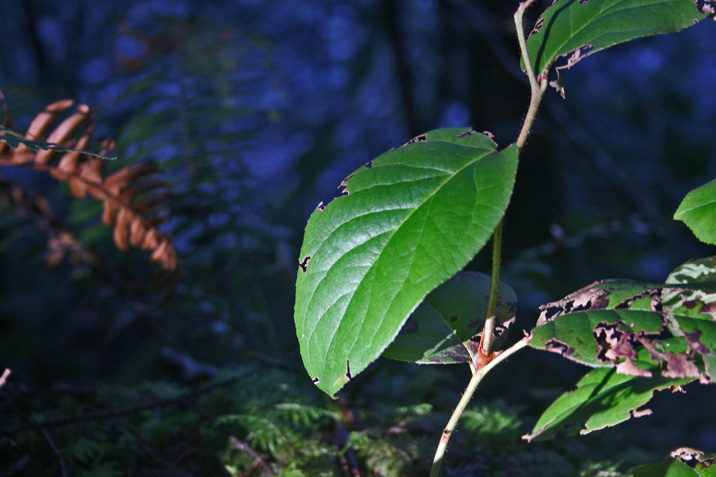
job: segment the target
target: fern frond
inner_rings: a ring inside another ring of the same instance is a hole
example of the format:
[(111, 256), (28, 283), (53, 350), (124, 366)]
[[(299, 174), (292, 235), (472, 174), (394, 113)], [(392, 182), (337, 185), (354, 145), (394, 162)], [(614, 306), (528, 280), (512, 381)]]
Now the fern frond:
[[(153, 163), (142, 163), (128, 166), (108, 175), (104, 173), (108, 151), (112, 150), (113, 142), (104, 141), (102, 152), (95, 154), (86, 151), (92, 137), (94, 126), (91, 109), (86, 105), (76, 103), (72, 100), (62, 100), (49, 105), (31, 123), (24, 137), (19, 137), (6, 126), (0, 130), (0, 166), (27, 166), (47, 173), (56, 179), (69, 184), (72, 194), (79, 199), (89, 197), (102, 202), (104, 209), (102, 221), (113, 229), (113, 236), (116, 246), (126, 252), (130, 246), (151, 252), (151, 261), (158, 262), (161, 268), (168, 271), (176, 271), (178, 264), (176, 251), (168, 238), (158, 230), (158, 226), (166, 219), (169, 195), (164, 182), (146, 179), (158, 170)], [(74, 106), (74, 111), (51, 130), (52, 125), (59, 115), (72, 111)], [(85, 128), (78, 139), (73, 137), (83, 124)]]
[(48, 238), (45, 260), (46, 264), (51, 267), (55, 266), (67, 255), (72, 265), (93, 264), (98, 260), (71, 231), (67, 229), (61, 221), (53, 214), (49, 203), (44, 196), (27, 190), (13, 183), (0, 179), (0, 209), (4, 204), (11, 207), (16, 211), (30, 217), (35, 226), (46, 234)]
[(297, 426), (308, 427), (327, 418), (334, 421), (340, 421), (340, 416), (338, 413), (325, 409), (300, 403), (281, 403), (274, 406), (278, 416), (285, 418)]

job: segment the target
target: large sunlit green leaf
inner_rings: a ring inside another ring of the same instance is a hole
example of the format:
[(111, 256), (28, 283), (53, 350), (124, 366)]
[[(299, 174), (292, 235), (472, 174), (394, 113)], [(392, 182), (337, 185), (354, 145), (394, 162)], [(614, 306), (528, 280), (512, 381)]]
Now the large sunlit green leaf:
[(677, 32), (694, 24), (705, 16), (698, 11), (694, 0), (559, 0), (549, 7), (538, 22), (539, 28), (526, 42), (530, 58), (535, 74), (539, 75), (551, 66), (559, 57), (573, 53), (569, 63), (573, 63), (588, 55), (622, 42), (645, 36)]
[(689, 192), (682, 201), (674, 215), (674, 219), (682, 221), (689, 227), (697, 238), (702, 241), (716, 246), (716, 180), (712, 181)]
[[(470, 362), (479, 347), (479, 333), (483, 330), (489, 297), (491, 282), (490, 276), (474, 272), (461, 272), (431, 292), (410, 317), (395, 340), (382, 355), (388, 358), (422, 364), (449, 364)], [(498, 325), (506, 323), (515, 316), (516, 296), (511, 287), (501, 282), (496, 315)], [(504, 327), (502, 332), (500, 336), (504, 336)], [(497, 349), (498, 343), (492, 345)]]
[(463, 268), (486, 243), (504, 214), (513, 189), (517, 164), (517, 148), (513, 145), (499, 152), (489, 136), (469, 130), (454, 128), (434, 131), (418, 137), (404, 146), (387, 152), (349, 176), (340, 187), (341, 195), (324, 207), (320, 205), (309, 220), (300, 254), (295, 311), (295, 320), (304, 366), (318, 387), (332, 395), (379, 356), (394, 339), (407, 319), (429, 292)]
[[(561, 432), (569, 434), (584, 434), (618, 424), (631, 418), (651, 413), (640, 408), (651, 399), (655, 391), (683, 385), (695, 378), (674, 379), (658, 376), (648, 379), (627, 375), (618, 374), (615, 369), (600, 368), (591, 371), (579, 381), (575, 390), (562, 395), (544, 412), (535, 425), (531, 434), (524, 436), (528, 441), (549, 439)], [(635, 360), (636, 365), (648, 372), (657, 375), (657, 368), (648, 361)]]

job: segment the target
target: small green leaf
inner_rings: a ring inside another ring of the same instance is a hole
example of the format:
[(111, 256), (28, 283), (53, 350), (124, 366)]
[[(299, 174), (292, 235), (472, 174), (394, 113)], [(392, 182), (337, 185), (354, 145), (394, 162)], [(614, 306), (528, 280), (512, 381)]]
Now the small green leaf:
[(660, 462), (636, 468), (632, 470), (632, 475), (637, 477), (716, 477), (716, 457), (714, 454), (706, 455), (702, 452), (691, 448), (681, 448), (671, 452), (670, 457)]
[(49, 143), (41, 141), (34, 141), (28, 140), (9, 129), (8, 129), (0, 125), (0, 131), (4, 134), (9, 134), (7, 135), (0, 135), (0, 142), (5, 142), (10, 148), (17, 149), (21, 144), (34, 151), (43, 150), (51, 150), (64, 153), (71, 152), (77, 152), (85, 155), (107, 160), (115, 160), (117, 157), (110, 157), (82, 150), (78, 150), (61, 147), (57, 144)]
[(699, 474), (678, 459), (671, 459), (634, 469), (632, 475), (635, 477), (699, 477)]
[[(395, 340), (382, 355), (392, 359), (423, 364), (449, 364), (470, 362), (477, 350), (486, 315), (491, 283), (490, 276), (474, 272), (461, 272), (432, 291), (410, 317)], [(501, 283), (496, 317), (498, 324), (504, 324), (515, 316), (516, 296), (511, 287)], [(501, 327), (501, 337), (505, 336), (506, 328)]]
[(504, 214), (513, 189), (517, 164), (517, 149), (514, 145), (498, 152), (493, 141), (486, 135), (455, 128), (434, 131), (418, 137), (404, 146), (388, 152), (351, 174), (339, 187), (342, 195), (314, 212), (308, 223), (300, 254), (295, 311), (295, 322), (303, 361), (311, 379), (331, 396), (384, 352), (408, 318), (429, 292), (463, 268), (485, 244)]
[(685, 284), (705, 282), (712, 282), (716, 283), (716, 257), (708, 257), (700, 259), (696, 259), (688, 261), (678, 267), (670, 273), (666, 281), (667, 284)]
[(537, 23), (538, 31), (530, 36), (527, 42), (527, 47), (534, 72), (539, 75), (546, 71), (559, 57), (572, 54), (568, 62), (570, 66), (588, 55), (620, 43), (645, 36), (677, 32), (693, 25), (705, 17), (697, 10), (695, 0), (559, 0), (549, 7)]
[[(531, 433), (522, 437), (528, 441), (549, 439), (562, 432), (572, 435), (577, 433), (584, 434), (618, 424), (631, 418), (649, 414), (651, 411), (639, 409), (651, 399), (655, 391), (670, 388), (676, 388), (693, 380), (693, 378), (672, 379), (659, 376), (649, 379), (618, 374), (615, 369), (600, 368), (590, 371), (579, 382), (575, 390), (564, 394), (551, 404), (538, 420)], [(637, 360), (636, 364), (648, 372), (658, 371), (656, 367), (648, 361)]]
[(697, 238), (702, 241), (709, 244), (716, 245), (716, 179), (689, 192), (683, 200), (674, 215), (674, 219), (684, 222), (692, 231)]

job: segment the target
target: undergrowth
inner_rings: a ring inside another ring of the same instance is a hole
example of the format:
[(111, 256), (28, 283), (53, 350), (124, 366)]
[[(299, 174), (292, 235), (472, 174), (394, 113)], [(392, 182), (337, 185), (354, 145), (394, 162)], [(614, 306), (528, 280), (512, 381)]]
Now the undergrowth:
[[(0, 392), (0, 406), (5, 417), (0, 434), (0, 462), (6, 463), (3, 475), (69, 475), (84, 476), (197, 475), (269, 475), (304, 476), (379, 475), (383, 476), (422, 475), (428, 467), (433, 433), (438, 432), (449, 409), (436, 409), (426, 402), (406, 405), (387, 399), (378, 406), (344, 400), (333, 401), (317, 393), (301, 375), (284, 369), (247, 368), (220, 373), (208, 383), (192, 386), (166, 381), (146, 382), (131, 386), (106, 385), (95, 389), (63, 388), (35, 391), (9, 382)], [(590, 461), (586, 446), (573, 443), (525, 444), (519, 436), (530, 428), (519, 408), (502, 400), (475, 403), (466, 411), (464, 424), (450, 449), (451, 459), (445, 475), (580, 475), (621, 475), (617, 463)]]

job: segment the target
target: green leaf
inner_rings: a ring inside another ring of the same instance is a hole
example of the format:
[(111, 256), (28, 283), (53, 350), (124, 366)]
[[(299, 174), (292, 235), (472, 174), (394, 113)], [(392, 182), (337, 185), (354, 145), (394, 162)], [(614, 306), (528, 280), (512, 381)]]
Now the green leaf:
[[(549, 439), (562, 432), (572, 435), (577, 433), (584, 434), (618, 424), (631, 418), (649, 414), (651, 411), (639, 409), (651, 399), (655, 391), (680, 386), (689, 382), (694, 378), (673, 379), (661, 377), (647, 379), (619, 374), (613, 369), (600, 368), (591, 371), (582, 378), (573, 392), (568, 392), (559, 397), (541, 416), (530, 434), (523, 436), (527, 441)], [(636, 361), (637, 365), (650, 372), (654, 372), (658, 369), (649, 362)]]
[(0, 142), (5, 142), (10, 148), (17, 149), (21, 144), (34, 151), (43, 150), (51, 150), (64, 153), (71, 152), (77, 152), (86, 155), (106, 160), (113, 160), (117, 157), (110, 157), (82, 150), (78, 150), (61, 147), (57, 144), (49, 143), (41, 141), (34, 141), (28, 140), (6, 127), (0, 126), (0, 133), (4, 134), (0, 136)]
[(716, 245), (716, 179), (689, 192), (682, 201), (674, 215), (674, 219), (679, 220), (685, 223), (699, 240), (709, 244)]
[[(634, 365), (639, 351), (648, 350), (648, 355), (644, 358), (660, 365), (660, 375), (666, 378), (699, 378), (703, 383), (711, 382), (716, 375), (716, 283), (671, 284), (660, 285), (620, 280), (610, 280), (595, 283), (576, 292), (557, 302), (545, 305), (530, 342), (532, 347), (558, 353), (564, 357), (592, 367), (616, 367), (617, 373), (650, 377), (651, 373)], [(667, 331), (674, 337), (668, 339)]]
[(295, 320), (304, 366), (318, 387), (332, 395), (379, 356), (394, 339), (407, 319), (429, 292), (464, 267), (485, 244), (504, 214), (513, 189), (517, 164), (517, 149), (514, 145), (498, 152), (495, 143), (486, 135), (455, 128), (434, 131), (418, 137), (404, 146), (388, 152), (351, 174), (339, 187), (342, 195), (314, 212), (309, 220), (300, 254), (295, 311)]
[(620, 334), (619, 338), (641, 332), (650, 337), (658, 335), (664, 327), (662, 319), (658, 314), (641, 311), (615, 310), (600, 310), (602, 311), (581, 312), (559, 317), (535, 329), (530, 343), (532, 347), (557, 353), (566, 358), (591, 367), (613, 367), (617, 358), (626, 358), (625, 353), (631, 354), (633, 346), (627, 343), (620, 343), (619, 352), (614, 351), (614, 356), (605, 356), (610, 348), (609, 344), (598, 342), (595, 336), (604, 335), (604, 340), (608, 334)]
[(658, 463), (648, 465), (633, 469), (632, 475), (636, 477), (716, 477), (716, 457), (714, 454), (704, 455), (703, 452), (689, 448), (681, 448), (671, 452), (670, 457)]
[(677, 32), (693, 25), (705, 17), (697, 10), (695, 0), (559, 0), (549, 7), (537, 23), (538, 31), (530, 36), (527, 42), (527, 47), (534, 72), (539, 75), (547, 70), (559, 57), (572, 54), (568, 62), (569, 66), (591, 54), (614, 45), (645, 36)]
[[(422, 364), (449, 364), (470, 362), (477, 350), (486, 315), (491, 283), (490, 275), (472, 272), (461, 272), (432, 291), (409, 318), (394, 341), (382, 355), (388, 358)], [(511, 287), (501, 283), (499, 291), (498, 305), (496, 316), (498, 324), (504, 325), (515, 316), (516, 296)], [(506, 326), (500, 328), (500, 338), (505, 336)], [(497, 341), (493, 346), (500, 346)]]
[(716, 283), (716, 257), (707, 257), (705, 258), (690, 260), (681, 265), (670, 273), (666, 281), (667, 284), (686, 284), (706, 282), (712, 282)]

